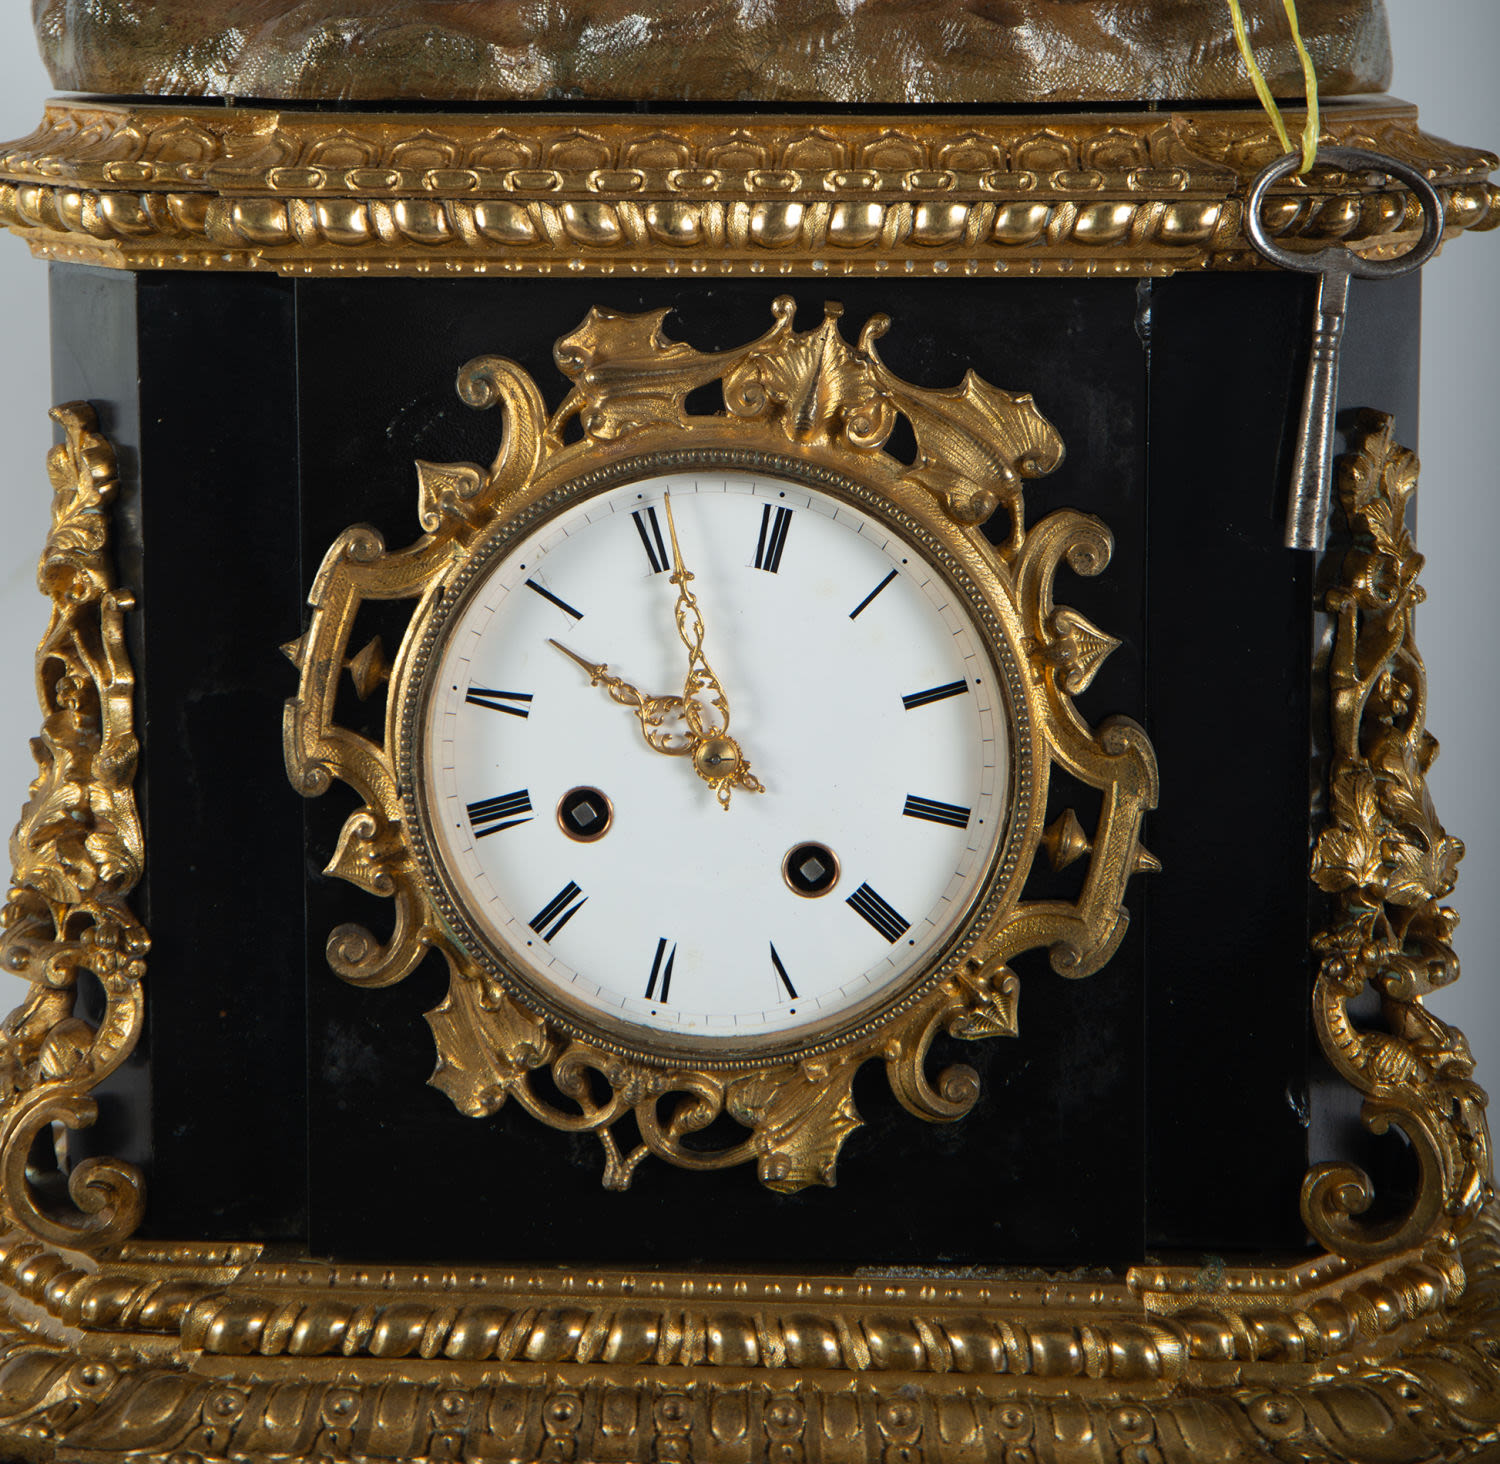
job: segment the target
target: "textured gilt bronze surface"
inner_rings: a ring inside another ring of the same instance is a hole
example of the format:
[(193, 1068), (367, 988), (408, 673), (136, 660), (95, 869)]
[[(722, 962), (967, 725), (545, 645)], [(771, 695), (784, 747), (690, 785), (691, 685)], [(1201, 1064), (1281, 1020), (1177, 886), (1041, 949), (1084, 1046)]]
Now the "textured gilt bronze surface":
[[(1160, 275), (1182, 270), (1267, 267), (1244, 237), (1240, 200), (1250, 179), (1283, 150), (1258, 109), (1045, 115), (757, 116), (443, 115), (411, 116), (52, 101), (38, 130), (0, 155), (0, 220), (46, 258), (122, 268), (270, 269), (289, 274), (656, 274)], [(1377, 99), (1331, 103), (1325, 110), (1323, 143), (1382, 152), (1424, 171), (1444, 199), (1449, 233), (1495, 226), (1494, 157), (1422, 134), (1409, 104)], [(1321, 171), (1273, 190), (1266, 229), (1279, 242), (1397, 247), (1414, 239), (1419, 210), (1399, 184)]]
[[(40, 0), (34, 7), (42, 52), (58, 88), (116, 95), (198, 95), (269, 98), (469, 101), (622, 100), (956, 104), (1200, 99), (1251, 99), (1222, 0), (1138, 0), (1123, 9), (1115, 0), (929, 0), (919, 4), (872, 0), (767, 0), (732, 6), (686, 6), (670, 0), (581, 0), (568, 6), (405, 0), (379, 4), (324, 0)], [(1389, 38), (1381, 0), (1300, 0), (1301, 23), (1325, 93), (1383, 91), (1390, 74)], [(1300, 95), (1303, 76), (1280, 5), (1249, 8), (1254, 48), (1281, 94)]]
[[(1132, 873), (1157, 867), (1140, 843), (1141, 820), (1156, 801), (1156, 760), (1141, 728), (1123, 717), (1090, 727), (1073, 704), (1118, 643), (1052, 597), (1057, 569), (1102, 573), (1113, 544), (1100, 520), (1065, 509), (1027, 527), (1021, 485), (1060, 463), (1063, 443), (1029, 398), (1002, 392), (969, 373), (957, 389), (932, 390), (901, 381), (884, 366), (874, 344), (890, 322), (877, 316), (852, 348), (840, 334), (835, 306), (816, 329), (795, 331), (791, 297), (777, 299), (769, 332), (742, 347), (706, 354), (665, 337), (662, 312), (632, 317), (595, 309), (554, 351), (573, 388), (549, 422), (536, 384), (511, 361), (483, 356), (459, 372), (459, 395), (473, 407), (503, 406), (503, 443), (494, 466), (418, 463), (420, 540), (391, 552), (367, 525), (350, 528), (328, 551), (311, 594), (310, 630), (288, 650), (302, 675), (284, 727), (288, 774), (300, 792), (317, 796), (341, 778), (365, 800), (347, 821), (328, 872), (394, 901), (394, 932), (384, 941), (361, 926), (341, 925), (328, 940), (329, 964), (351, 984), (381, 988), (406, 977), (432, 948), (448, 959), (449, 995), (428, 1017), (439, 1053), (434, 1081), (466, 1115), (485, 1116), (511, 1100), (552, 1128), (595, 1134), (605, 1149), (604, 1184), (622, 1189), (647, 1153), (697, 1171), (753, 1161), (763, 1182), (782, 1192), (832, 1182), (843, 1141), (861, 1122), (851, 1089), (862, 1064), (882, 1060), (893, 1092), (908, 1111), (936, 1123), (962, 1119), (980, 1098), (977, 1074), (964, 1064), (929, 1073), (929, 1052), (937, 1033), (972, 1040), (1016, 1033), (1019, 980), (1008, 964), (1019, 952), (1044, 947), (1059, 974), (1082, 978), (1102, 968), (1125, 933), (1124, 888)], [(417, 726), (428, 667), (466, 587), (520, 535), (611, 482), (710, 464), (753, 467), (807, 482), (886, 518), (967, 603), (1005, 684), (1015, 770), (1009, 832), (973, 908), (934, 966), (852, 1025), (816, 1031), (790, 1051), (761, 1046), (688, 1054), (555, 1009), (486, 946), (440, 869), (424, 825)], [(1053, 765), (1104, 795), (1078, 900), (1024, 901), (1020, 889), (1042, 847), (1046, 790)], [(340, 726), (335, 714), (344, 674), (372, 656), (350, 639), (366, 599), (419, 601), (393, 663), (383, 745)], [(726, 1113), (745, 1136), (711, 1149), (683, 1141)], [(883, 450), (900, 415), (911, 424), (918, 455), (910, 466)], [(726, 410), (697, 416), (683, 406), (690, 391), (720, 382)], [(996, 549), (976, 527), (999, 508), (1008, 520), (1008, 538)], [(640, 1143), (625, 1149), (615, 1130), (631, 1119)], [(548, 1078), (571, 1102), (546, 1098)], [(583, 439), (565, 445), (575, 418)]]

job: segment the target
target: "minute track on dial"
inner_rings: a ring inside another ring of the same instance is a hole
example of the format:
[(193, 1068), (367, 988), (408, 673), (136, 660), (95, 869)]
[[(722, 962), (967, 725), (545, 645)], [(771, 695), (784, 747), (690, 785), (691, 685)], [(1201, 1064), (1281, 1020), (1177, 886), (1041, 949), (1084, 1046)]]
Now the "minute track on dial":
[[(913, 547), (853, 507), (784, 480), (702, 474), (693, 481), (624, 482), (513, 547), (452, 633), (454, 671), (436, 674), (450, 703), (468, 687), (525, 688), (534, 698), (531, 723), (474, 709), (447, 713), (464, 798), (482, 801), (479, 829), (491, 828), (489, 800), (527, 785), (538, 819), (479, 838), (462, 802), (452, 810), (456, 859), (486, 880), (485, 937), (510, 957), (517, 927), (531, 938), (513, 957), (549, 1003), (698, 1043), (733, 1047), (747, 1035), (829, 1027), (933, 957), (971, 903), (1004, 816), (1006, 773), (996, 675), (974, 625), (944, 579), (921, 567), (906, 574)], [(734, 819), (714, 819), (698, 786), (637, 749), (691, 757), (699, 733), (725, 730), (716, 690), (729, 709), (729, 733), (751, 739), (776, 771), (771, 793)], [(587, 845), (565, 819), (556, 791), (585, 782), (614, 805), (608, 838)], [(556, 628), (557, 609), (527, 586), (528, 575), (588, 610), (613, 658), (595, 660), (592, 632)], [(783, 506), (791, 516), (778, 575), (752, 563), (762, 522), (769, 547)], [(614, 711), (590, 709), (579, 675), (631, 712), (637, 733)], [(808, 882), (794, 857), (811, 849), (832, 874)], [(688, 676), (700, 687), (705, 663), (714, 688), (697, 693), (698, 729), (689, 720)], [(552, 935), (582, 896), (548, 907), (571, 880), (589, 899)], [(570, 664), (524, 652), (548, 639)], [(836, 734), (854, 724), (862, 734), (853, 744)]]

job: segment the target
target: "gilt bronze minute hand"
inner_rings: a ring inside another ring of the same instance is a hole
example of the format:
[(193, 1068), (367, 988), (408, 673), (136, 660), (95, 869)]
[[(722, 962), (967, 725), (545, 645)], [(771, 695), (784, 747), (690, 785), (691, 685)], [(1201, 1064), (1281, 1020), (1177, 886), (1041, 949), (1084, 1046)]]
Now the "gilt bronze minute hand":
[(678, 633), (688, 653), (688, 669), (682, 698), (683, 710), (696, 741), (692, 751), (694, 769), (713, 789), (722, 807), (727, 811), (733, 787), (764, 793), (764, 787), (754, 775), (736, 740), (729, 735), (730, 709), (726, 692), (708, 662), (703, 649), (705, 626), (696, 598), (688, 586), (695, 576), (685, 568), (668, 492), (663, 497), (671, 540), (674, 569), (669, 581), (678, 588), (675, 616)]

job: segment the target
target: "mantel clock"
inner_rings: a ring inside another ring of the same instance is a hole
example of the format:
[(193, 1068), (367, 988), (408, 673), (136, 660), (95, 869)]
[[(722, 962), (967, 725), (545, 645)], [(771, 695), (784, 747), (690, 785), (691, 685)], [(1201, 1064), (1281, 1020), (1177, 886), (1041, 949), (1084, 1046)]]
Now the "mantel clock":
[[(14, 837), (0, 958), (29, 988), (0, 1038), (0, 1451), (48, 1464), (593, 1461), (603, 1464), (1211, 1464), (1481, 1459), (1500, 1446), (1500, 1286), (1486, 1102), (1465, 1037), (1426, 1006), (1457, 974), (1448, 901), (1463, 848), (1433, 807), (1412, 505), (1420, 286), (1387, 262), (1500, 221), (1490, 155), (1435, 140), (1384, 86), (1384, 19), (1375, 0), (1303, 0), (1303, 36), (1324, 85), (1320, 163), (1299, 175), (1251, 95), (1218, 5), (1138, 5), (1025, 0), (1005, 25), (985, 9), (784, 0), (721, 14), (528, 9), (203, 5), (58, 1), (39, 23), (66, 97), (0, 156), (0, 221), (50, 264), (54, 343), (53, 521), (38, 575), (52, 615), (37, 656), (38, 773)], [(1310, 358), (1333, 433), (1327, 549), (1288, 551), (1282, 528)], [(1282, 265), (1339, 243), (1382, 263), (1343, 293)], [(1281, 94), (1303, 75), (1276, 8), (1248, 36)]]

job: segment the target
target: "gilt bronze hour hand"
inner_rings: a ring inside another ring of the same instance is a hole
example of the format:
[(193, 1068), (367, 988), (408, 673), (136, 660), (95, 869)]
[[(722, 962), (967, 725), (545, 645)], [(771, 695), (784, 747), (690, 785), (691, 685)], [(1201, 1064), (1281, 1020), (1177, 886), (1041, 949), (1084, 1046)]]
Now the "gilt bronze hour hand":
[[(683, 698), (679, 696), (651, 696), (608, 672), (607, 664), (590, 662), (553, 638), (548, 641), (588, 673), (591, 685), (603, 686), (614, 701), (636, 712), (645, 741), (657, 752), (674, 756), (693, 755), (695, 760), (702, 741)], [(680, 731), (674, 730), (668, 725), (675, 717), (687, 725)]]

